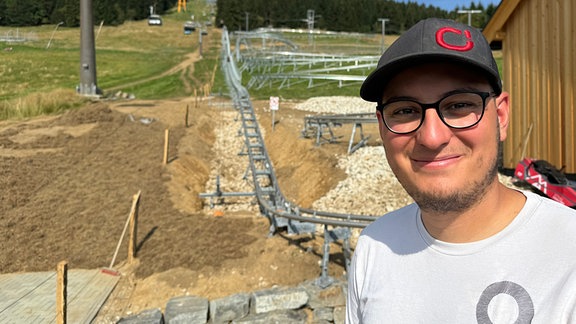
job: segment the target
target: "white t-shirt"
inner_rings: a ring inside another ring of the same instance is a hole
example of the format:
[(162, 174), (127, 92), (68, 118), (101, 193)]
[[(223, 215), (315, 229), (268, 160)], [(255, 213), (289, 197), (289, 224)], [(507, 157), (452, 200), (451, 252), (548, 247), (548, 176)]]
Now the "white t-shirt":
[(385, 215), (363, 230), (356, 246), (348, 279), (348, 294), (346, 316), (346, 323), (496, 323), (576, 323), (576, 211), (551, 200), (529, 192), (522, 192), (528, 198), (524, 207), (513, 221), (503, 230), (490, 238), (473, 243), (453, 244), (439, 241), (430, 236), (423, 225), (419, 208), (413, 204)]

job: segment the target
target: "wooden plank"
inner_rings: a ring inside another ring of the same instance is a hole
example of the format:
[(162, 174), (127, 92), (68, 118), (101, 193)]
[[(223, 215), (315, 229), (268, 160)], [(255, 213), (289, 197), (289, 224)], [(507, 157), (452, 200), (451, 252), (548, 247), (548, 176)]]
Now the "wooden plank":
[(486, 26), (484, 27), (483, 32), (489, 43), (495, 40), (504, 40), (496, 36), (503, 36), (500, 33), (521, 0), (502, 0), (496, 11)]
[[(88, 319), (93, 319), (97, 314), (103, 303), (108, 297), (116, 285), (120, 277), (99, 271), (91, 273), (91, 276), (86, 275), (85, 280), (88, 280), (82, 285), (81, 289), (76, 289), (70, 294), (68, 308), (68, 318), (70, 323), (77, 323), (84, 322)], [(100, 301), (94, 304), (94, 300)]]
[(0, 296), (4, 297), (0, 299), (0, 321), (1, 323), (2, 316), (7, 313), (8, 309), (12, 307), (21, 300), (28, 298), (33, 295), (35, 290), (40, 287), (49, 280), (55, 280), (55, 272), (39, 272), (37, 273), (30, 273), (12, 274), (0, 275)]
[(576, 137), (576, 106), (576, 64), (574, 60), (576, 56), (576, 42), (574, 38), (574, 32), (576, 29), (576, 23), (573, 18), (576, 14), (576, 4), (571, 0), (563, 0), (561, 14), (559, 20), (562, 25), (561, 29), (562, 33), (561, 37), (562, 51), (561, 55), (564, 61), (558, 63), (562, 66), (561, 85), (563, 117), (563, 128), (564, 132), (563, 137), (565, 140), (563, 150), (563, 157), (562, 164), (566, 165), (566, 173), (576, 173)]
[[(0, 323), (56, 323), (56, 272), (41, 272), (37, 273), (10, 274), (0, 275)], [(103, 273), (99, 270), (70, 270), (68, 277), (67, 320), (71, 323), (90, 323), (119, 280), (119, 276)]]
[(17, 299), (9, 305), (9, 307), (0, 312), (0, 322), (19, 323), (48, 323), (55, 319), (55, 304), (56, 276), (55, 272), (45, 273), (37, 274), (25, 274), (20, 276), (16, 276), (10, 286), (16, 290)]

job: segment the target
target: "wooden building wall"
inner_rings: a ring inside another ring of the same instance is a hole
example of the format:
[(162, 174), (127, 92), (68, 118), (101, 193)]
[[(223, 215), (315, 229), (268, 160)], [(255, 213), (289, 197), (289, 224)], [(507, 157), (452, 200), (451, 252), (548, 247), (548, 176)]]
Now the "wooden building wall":
[(547, 160), (559, 168), (565, 166), (566, 173), (576, 173), (576, 114), (575, 110), (576, 62), (576, 0), (521, 0), (500, 29), (503, 49), (503, 76), (504, 90), (509, 92), (511, 97), (511, 123), (509, 136), (504, 145), (504, 167), (513, 168), (524, 156)]

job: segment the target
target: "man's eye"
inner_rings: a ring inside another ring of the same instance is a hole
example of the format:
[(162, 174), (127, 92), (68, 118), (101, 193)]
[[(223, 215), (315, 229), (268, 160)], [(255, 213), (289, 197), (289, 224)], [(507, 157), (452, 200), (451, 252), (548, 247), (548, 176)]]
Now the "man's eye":
[(419, 110), (413, 107), (404, 107), (402, 108), (393, 109), (395, 110), (391, 113), (394, 115), (406, 115), (419, 114)]
[(466, 115), (471, 113), (475, 113), (477, 114), (481, 112), (482, 106), (481, 102), (465, 101), (459, 101), (457, 102), (453, 102), (448, 104), (441, 107), (441, 112), (444, 116), (455, 115), (461, 116), (462, 115)]
[(447, 106), (446, 109), (453, 109), (457, 110), (458, 109), (470, 108), (474, 106), (472, 103), (464, 102), (455, 102), (457, 103), (453, 103)]

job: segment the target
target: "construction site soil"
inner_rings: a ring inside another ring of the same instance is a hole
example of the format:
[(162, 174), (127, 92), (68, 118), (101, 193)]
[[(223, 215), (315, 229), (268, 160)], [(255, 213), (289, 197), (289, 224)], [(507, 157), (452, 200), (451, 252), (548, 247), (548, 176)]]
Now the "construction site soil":
[[(224, 111), (234, 111), (229, 100), (188, 98), (177, 100), (151, 101), (130, 100), (93, 102), (58, 116), (40, 117), (22, 121), (0, 122), (0, 273), (26, 272), (54, 270), (60, 261), (67, 260), (70, 269), (112, 268), (121, 274), (120, 282), (100, 312), (97, 322), (110, 322), (145, 309), (163, 307), (170, 298), (183, 295), (197, 295), (211, 299), (270, 287), (295, 285), (320, 276), (323, 238), (310, 235), (291, 236), (281, 232), (269, 237), (269, 220), (253, 210), (220, 212), (206, 207), (207, 201), (198, 197), (201, 192), (212, 192), (216, 188), (207, 188), (214, 153), (212, 149), (216, 136), (215, 131)], [(266, 147), (274, 164), (279, 183), (285, 196), (299, 206), (308, 207), (346, 177), (344, 171), (337, 167), (337, 155), (346, 154), (348, 144), (346, 138), (339, 143), (317, 146), (314, 140), (301, 138), (303, 119), (307, 112), (291, 109), (291, 103), (282, 103), (282, 113), (273, 129), (269, 112), (263, 113), (269, 102), (254, 102), (261, 126), (267, 134)], [(133, 196), (141, 191), (138, 221), (136, 262), (127, 264), (127, 238), (123, 239), (115, 263), (111, 263), (132, 205)], [(341, 248), (336, 246), (331, 250), (329, 275), (342, 279), (344, 270)], [(168, 161), (163, 163), (166, 129), (169, 129)], [(369, 145), (378, 145), (375, 135)], [(185, 118), (189, 109), (188, 126)]]

